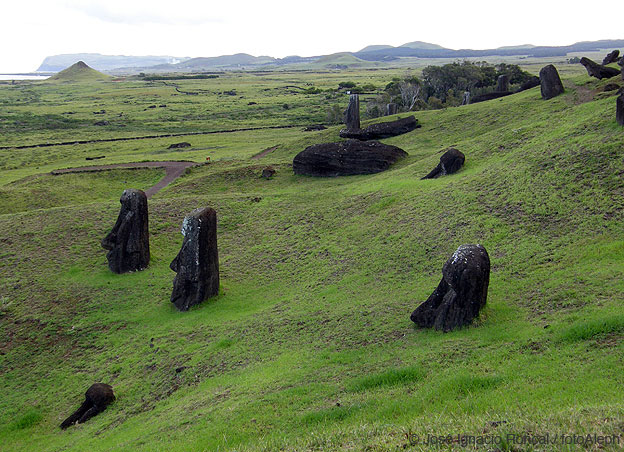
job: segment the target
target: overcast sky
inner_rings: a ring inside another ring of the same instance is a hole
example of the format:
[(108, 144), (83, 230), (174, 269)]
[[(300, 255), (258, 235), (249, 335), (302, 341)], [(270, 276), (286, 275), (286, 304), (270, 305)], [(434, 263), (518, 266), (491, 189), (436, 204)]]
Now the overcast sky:
[(65, 53), (98, 53), (116, 55), (161, 55), (198, 57), (238, 53), (279, 57), (291, 55), (312, 56), (344, 51), (356, 51), (370, 44), (400, 45), (415, 40), (430, 42), (454, 49), (467, 48), (479, 49), (530, 43), (536, 45), (565, 45), (584, 40), (623, 39), (624, 33), (619, 25), (624, 8), (621, 0), (606, 0), (580, 8), (572, 2), (536, 0), (510, 2), (495, 0), (467, 2), (455, 0), (422, 1), (318, 0), (298, 2), (291, 0), (234, 0), (213, 2), (205, 0), (3, 0), (0, 9), (0, 38), (2, 45), (0, 72), (34, 71), (46, 56)]

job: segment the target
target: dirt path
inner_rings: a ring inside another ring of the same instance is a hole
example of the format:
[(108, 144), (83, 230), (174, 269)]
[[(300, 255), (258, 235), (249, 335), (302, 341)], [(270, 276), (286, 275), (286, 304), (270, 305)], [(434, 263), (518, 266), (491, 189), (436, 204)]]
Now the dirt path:
[(252, 159), (259, 159), (265, 156), (274, 151), (278, 148), (277, 144), (276, 146), (271, 147), (264, 150), (258, 154), (255, 155), (250, 158)]
[(126, 168), (130, 169), (139, 168), (165, 168), (165, 176), (155, 185), (144, 191), (148, 198), (168, 185), (182, 175), (187, 168), (199, 165), (200, 163), (184, 161), (154, 161), (148, 162), (127, 163), (104, 165), (88, 166), (55, 170), (50, 173), (56, 175), (71, 173), (94, 172), (120, 168)]

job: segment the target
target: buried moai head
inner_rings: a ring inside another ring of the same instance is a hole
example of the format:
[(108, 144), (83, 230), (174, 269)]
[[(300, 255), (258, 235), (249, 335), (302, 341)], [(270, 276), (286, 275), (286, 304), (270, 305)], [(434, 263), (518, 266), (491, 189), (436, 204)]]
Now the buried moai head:
[(102, 383), (95, 383), (89, 387), (85, 394), (85, 400), (79, 408), (63, 422), (60, 426), (61, 429), (65, 429), (76, 423), (83, 423), (106, 409), (107, 406), (112, 403), (115, 399), (112, 386)]
[(542, 97), (544, 100), (548, 100), (561, 94), (565, 91), (557, 70), (551, 63), (540, 70), (539, 77)]
[(352, 131), (360, 130), (360, 109), (359, 94), (351, 94), (350, 97), (348, 106), (344, 113), (344, 121), (347, 130)]
[(433, 328), (438, 330), (449, 331), (470, 324), (486, 304), (490, 270), (490, 262), (488, 254), (484, 247), (480, 245), (461, 245), (445, 263), (442, 270), (443, 277), (436, 289), (411, 315), (411, 320), (420, 327)]
[(102, 240), (101, 244), (104, 249), (109, 250), (107, 257), (110, 270), (116, 273), (123, 273), (141, 270), (147, 267), (150, 261), (147, 195), (142, 191), (135, 189), (126, 189), (120, 198), (121, 208), (118, 218), (111, 232)]
[(198, 304), (207, 299), (218, 294), (219, 288), (219, 269), (217, 243), (217, 220), (216, 211), (211, 208), (202, 208), (194, 211), (185, 218), (182, 225), (183, 243), (180, 251), (174, 260), (170, 263), (170, 268), (177, 273), (173, 283), (173, 289), (170, 301), (181, 311), (186, 311), (192, 306)]

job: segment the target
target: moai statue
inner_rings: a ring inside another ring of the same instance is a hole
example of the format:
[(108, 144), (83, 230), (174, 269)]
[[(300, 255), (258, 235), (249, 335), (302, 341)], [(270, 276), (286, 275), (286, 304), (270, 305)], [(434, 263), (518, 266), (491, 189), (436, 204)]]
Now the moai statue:
[(616, 100), (616, 118), (617, 122), (619, 125), (624, 126), (624, 90), (622, 90)]
[(542, 99), (547, 100), (556, 97), (564, 92), (564, 88), (556, 68), (551, 63), (541, 69), (539, 75)]
[(505, 74), (498, 76), (496, 92), (505, 92), (509, 91), (509, 76)]
[(360, 111), (359, 94), (351, 94), (350, 97), (348, 106), (344, 113), (344, 121), (346, 125), (346, 131), (353, 131), (360, 130)]
[(470, 93), (469, 91), (465, 91), (463, 94), (462, 103), (461, 105), (469, 105), (470, 103)]
[(184, 219), (181, 231), (184, 237), (183, 243), (180, 251), (174, 260), (170, 263), (170, 268), (178, 274), (174, 279), (171, 301), (180, 311), (187, 311), (190, 307), (218, 294), (219, 290), (219, 268), (217, 242), (217, 215), (214, 209), (207, 207), (195, 210)]
[(147, 195), (141, 190), (134, 189), (126, 189), (120, 199), (121, 209), (116, 222), (111, 232), (102, 240), (101, 244), (104, 249), (108, 250), (107, 257), (110, 270), (118, 274), (146, 269), (150, 260)]
[(386, 116), (393, 115), (398, 113), (398, 107), (396, 103), (388, 103), (386, 107)]

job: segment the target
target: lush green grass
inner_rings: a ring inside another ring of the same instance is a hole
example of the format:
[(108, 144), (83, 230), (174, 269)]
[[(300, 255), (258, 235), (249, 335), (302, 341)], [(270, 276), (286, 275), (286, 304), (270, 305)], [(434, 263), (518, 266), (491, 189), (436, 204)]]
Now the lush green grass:
[[(320, 132), (304, 132), (298, 128), (154, 140), (1, 151), (6, 167), (1, 176), (0, 267), (0, 347), (0, 439), (3, 450), (136, 450), (140, 451), (267, 450), (465, 450), (458, 445), (434, 447), (409, 444), (409, 435), (545, 433), (621, 435), (623, 372), (624, 215), (623, 192), (624, 130), (615, 124), (613, 95), (596, 95), (605, 84), (580, 75), (566, 80), (567, 94), (547, 102), (540, 100), (539, 89), (476, 105), (416, 114), (423, 128), (385, 142), (403, 147), (410, 155), (384, 174), (328, 179), (292, 175), (292, 157), (308, 144), (337, 139), (339, 126)], [(126, 185), (144, 187), (159, 179), (158, 169), (59, 176), (36, 175), (58, 167), (85, 165), (84, 156), (106, 154), (104, 163), (175, 158), (203, 161), (207, 152), (215, 162), (194, 169), (150, 200), (151, 265), (146, 271), (124, 275), (110, 274), (99, 242), (116, 221), (119, 194)], [(216, 91), (235, 88), (248, 99), (263, 99), (274, 108), (256, 119), (252, 106), (237, 106), (256, 124), (277, 125), (298, 120), (301, 110), (320, 108), (317, 97), (289, 94), (300, 106), (286, 111), (264, 91), (295, 82), (324, 86), (346, 79), (381, 84), (391, 71), (345, 74), (233, 74), (213, 80), (183, 81), (183, 89), (211, 91), (187, 106), (194, 111), (210, 109), (220, 118), (187, 123), (180, 109), (164, 122), (132, 126), (128, 133), (169, 130), (240, 125), (241, 121), (218, 116), (233, 109)], [(448, 334), (414, 328), (408, 314), (436, 288), (444, 261), (462, 243), (482, 243), (490, 253), (492, 272), (487, 306), (475, 325)], [(218, 210), (221, 295), (188, 312), (177, 312), (169, 301), (173, 273), (168, 266), (181, 245), (180, 223), (187, 212), (206, 204)], [(75, 88), (80, 95), (67, 109), (115, 111), (125, 93), (143, 89), (147, 100), (162, 88), (133, 82), (105, 82), (99, 95), (95, 86)], [(113, 384), (118, 400), (104, 413), (85, 424), (61, 432), (57, 425), (80, 404), (83, 391), (96, 380)], [(468, 156), (459, 174), (435, 180), (419, 180), (437, 163), (441, 150), (454, 145)], [(70, 92), (67, 85), (33, 88), (40, 107), (19, 106), (11, 87), (0, 89), (8, 110), (36, 111)], [(15, 130), (5, 123), (12, 142), (57, 138), (57, 129)], [(193, 147), (178, 154), (165, 148), (174, 141), (190, 141)], [(273, 180), (260, 179), (260, 170), (271, 163), (278, 171)], [(249, 157), (275, 145), (277, 149), (258, 161)], [(109, 136), (86, 126), (84, 136)], [(502, 450), (545, 450), (509, 445)], [(560, 446), (555, 450), (586, 450), (580, 446)], [(89, 96), (101, 96), (95, 108)]]

